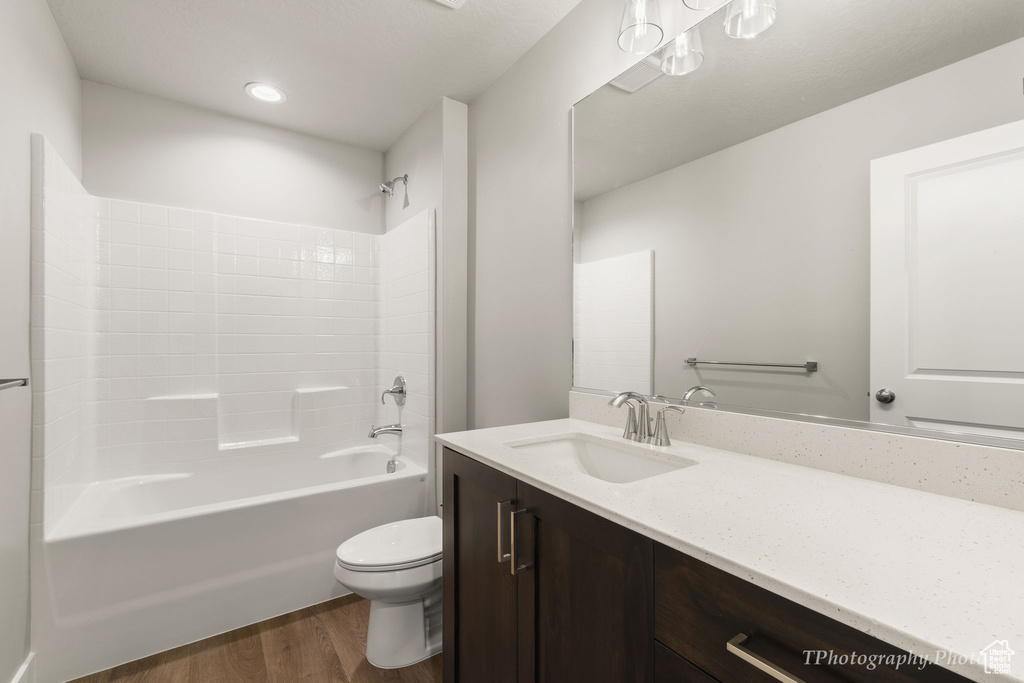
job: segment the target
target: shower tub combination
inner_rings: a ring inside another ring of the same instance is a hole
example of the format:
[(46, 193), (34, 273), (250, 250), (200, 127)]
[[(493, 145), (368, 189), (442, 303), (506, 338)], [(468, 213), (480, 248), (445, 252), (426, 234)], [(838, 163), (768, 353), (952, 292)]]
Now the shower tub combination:
[[(32, 137), (32, 334), (33, 364), (32, 639), (38, 683), (65, 681), (340, 596), (346, 591), (333, 577), (336, 547), (353, 535), (385, 523), (434, 514), (433, 462), (435, 325), (435, 213), (429, 208), (382, 234), (265, 221), (91, 196), (45, 138)], [(398, 373), (409, 379), (408, 401), (401, 407), (379, 404), (377, 389)], [(402, 423), (402, 435), (375, 440), (363, 436), (372, 423)]]
[(280, 456), (242, 468), (213, 461), (196, 462), (187, 472), (142, 476), (97, 482), (87, 487), (37, 548), (36, 566), (46, 568), (43, 583), (32, 586), (44, 606), (34, 627), (48, 632), (43, 642), (57, 646), (54, 652), (39, 652), (37, 679), (42, 683), (67, 680), (346, 594), (332, 574), (337, 545), (354, 534), (381, 524), (430, 514), (428, 472), (417, 463), (398, 459), (396, 473), (386, 473), (394, 450), (370, 440), (365, 444), (322, 455), (282, 460)]

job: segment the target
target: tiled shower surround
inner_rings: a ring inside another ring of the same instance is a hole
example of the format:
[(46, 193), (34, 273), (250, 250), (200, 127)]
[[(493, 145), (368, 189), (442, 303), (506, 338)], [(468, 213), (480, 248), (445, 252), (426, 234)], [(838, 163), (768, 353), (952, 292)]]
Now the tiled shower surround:
[[(47, 144), (40, 205), (42, 219), (35, 224), (34, 285), (36, 359), (36, 499), (45, 489), (46, 511), (34, 505), (35, 523), (45, 521), (48, 531), (89, 481), (186, 470), (233, 458), (232, 466), (244, 467), (282, 458), (320, 455), (363, 442), (372, 423), (400, 421), (395, 406), (380, 404), (380, 395), (397, 373), (406, 375), (411, 395), (401, 417), (408, 426), (401, 455), (426, 466), (433, 419), (434, 347), (434, 259), (432, 212), (426, 212), (384, 235), (270, 222), (88, 196)], [(383, 445), (398, 446), (393, 437), (380, 437)]]

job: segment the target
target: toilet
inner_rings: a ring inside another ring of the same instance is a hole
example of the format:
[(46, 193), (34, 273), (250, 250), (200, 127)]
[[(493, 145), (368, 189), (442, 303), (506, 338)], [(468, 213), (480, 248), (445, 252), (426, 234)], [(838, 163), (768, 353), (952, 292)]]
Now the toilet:
[(365, 531), (347, 540), (338, 547), (334, 574), (339, 583), (354, 593), (371, 601), (366, 651), (366, 659), (376, 667), (387, 669), (409, 666), (439, 653), (442, 646), (442, 520), (437, 515), (385, 524)]

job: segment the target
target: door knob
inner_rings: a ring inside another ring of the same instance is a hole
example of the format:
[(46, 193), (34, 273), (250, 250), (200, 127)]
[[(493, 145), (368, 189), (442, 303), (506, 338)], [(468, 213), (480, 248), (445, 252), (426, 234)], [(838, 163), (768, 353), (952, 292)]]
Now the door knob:
[(878, 391), (875, 395), (876, 400), (881, 403), (885, 404), (889, 404), (895, 401), (896, 395), (893, 391), (883, 388)]

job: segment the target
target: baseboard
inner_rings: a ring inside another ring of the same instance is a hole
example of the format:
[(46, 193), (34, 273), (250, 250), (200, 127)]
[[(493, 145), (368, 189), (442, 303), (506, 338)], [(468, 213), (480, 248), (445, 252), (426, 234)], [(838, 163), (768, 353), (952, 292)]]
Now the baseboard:
[(30, 652), (20, 667), (11, 680), (11, 683), (34, 683), (35, 679), (35, 652)]

